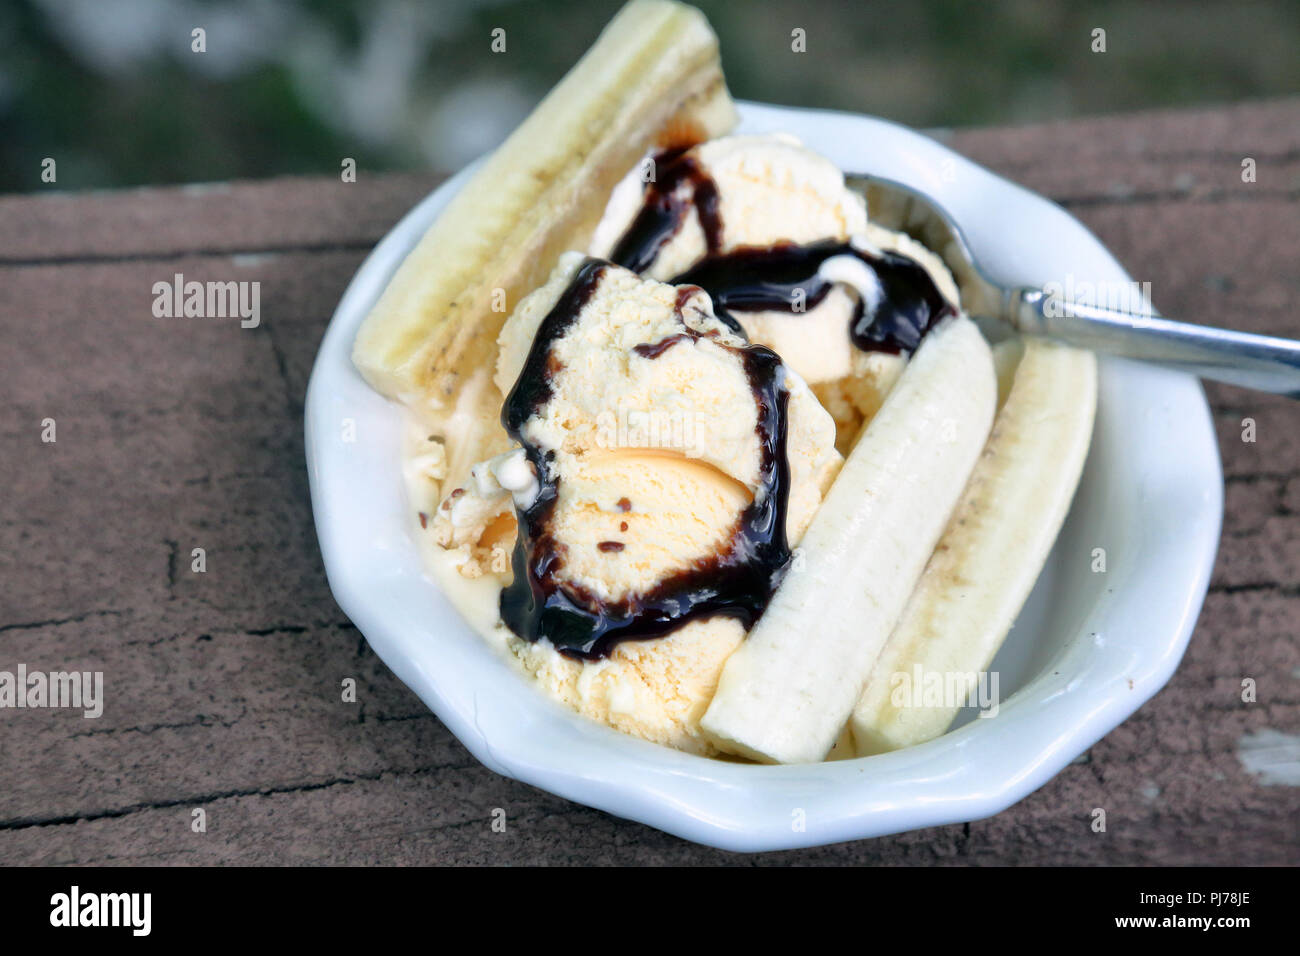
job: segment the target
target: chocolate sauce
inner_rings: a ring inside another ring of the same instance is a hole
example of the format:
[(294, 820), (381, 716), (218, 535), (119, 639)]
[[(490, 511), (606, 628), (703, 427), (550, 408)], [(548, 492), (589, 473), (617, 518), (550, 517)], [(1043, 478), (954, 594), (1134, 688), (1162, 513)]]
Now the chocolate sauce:
[[(584, 660), (606, 657), (620, 641), (660, 637), (687, 621), (718, 615), (736, 617), (747, 629), (759, 618), (789, 565), (791, 555), (784, 530), (790, 479), (786, 448), (788, 394), (783, 364), (777, 354), (762, 346), (728, 346), (741, 357), (758, 409), (756, 431), (760, 446), (760, 478), (754, 500), (742, 511), (732, 532), (720, 549), (661, 581), (647, 592), (629, 595), (616, 602), (604, 601), (574, 582), (560, 579), (568, 548), (554, 537), (550, 528), (560, 477), (552, 470), (552, 453), (543, 453), (522, 436), (523, 425), (552, 397), (550, 347), (565, 333), (591, 295), (608, 263), (589, 258), (542, 322), (523, 369), (503, 408), (502, 421), (510, 436), (521, 444), (537, 472), (541, 489), (534, 503), (520, 514), (520, 530), (513, 558), (514, 580), (501, 592), (501, 617), (513, 632), (533, 642), (544, 637), (564, 655)], [(689, 328), (649, 347), (649, 359), (684, 339), (705, 337)], [(631, 503), (625, 497), (617, 503), (621, 511), (630, 511)], [(677, 313), (686, 299), (679, 295)]]
[(679, 231), (691, 210), (695, 209), (705, 236), (707, 251), (713, 252), (721, 248), (722, 227), (717, 186), (696, 159), (684, 149), (660, 153), (654, 157), (656, 180), (647, 184), (642, 208), (611, 254), (610, 261), (639, 273), (649, 268), (660, 251)]
[(674, 345), (682, 341), (690, 341), (700, 337), (690, 332), (684, 332), (668, 336), (655, 343), (644, 343), (634, 346), (633, 350), (637, 355), (647, 358), (653, 359), (657, 358)]
[[(519, 434), (529, 417), (550, 399), (552, 378), (557, 369), (551, 354), (551, 344), (564, 334), (593, 294), (608, 264), (602, 260), (587, 258), (549, 313), (540, 324), (521, 372), (503, 406), (501, 423), (511, 437), (523, 444), (527, 452), (530, 447)], [(531, 461), (534, 453), (528, 453)]]
[(804, 245), (785, 242), (768, 247), (741, 247), (725, 254), (711, 254), (671, 282), (699, 286), (712, 296), (717, 313), (776, 310), (798, 315), (796, 303), (805, 311), (817, 307), (836, 283), (817, 274), (822, 263), (835, 256), (848, 255), (860, 259), (876, 276), (883, 290), (876, 310), (869, 315), (862, 300), (857, 303), (848, 331), (855, 346), (864, 351), (898, 352), (915, 350), (926, 332), (945, 316), (955, 314), (955, 309), (938, 289), (929, 273), (913, 259), (887, 250), (867, 251), (842, 241), (830, 240)]

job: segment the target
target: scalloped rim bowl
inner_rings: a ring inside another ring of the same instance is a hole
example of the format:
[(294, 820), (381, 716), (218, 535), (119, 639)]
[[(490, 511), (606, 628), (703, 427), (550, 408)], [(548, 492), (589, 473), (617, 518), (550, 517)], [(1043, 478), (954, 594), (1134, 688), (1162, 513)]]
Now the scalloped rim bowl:
[[(575, 801), (708, 845), (744, 852), (812, 846), (982, 818), (999, 812), (1037, 789), (1166, 684), (1184, 652), (1207, 588), (1222, 519), (1222, 474), (1209, 411), (1198, 381), (1186, 375), (1122, 360), (1102, 359), (1094, 440), (1075, 502), (1050, 559), (992, 670), (1000, 674), (1001, 707), (993, 719), (968, 719), (941, 738), (905, 750), (872, 757), (801, 766), (758, 766), (712, 760), (645, 743), (575, 715), (537, 690), (466, 624), (424, 570), (413, 538), (399, 464), (407, 413), (368, 388), (349, 361), (355, 331), (397, 266), (467, 176), (467, 169), (423, 200), (379, 243), (353, 278), (326, 331), (311, 377), (306, 404), (306, 449), (315, 519), (328, 579), (336, 600), (395, 674), (413, 689), (470, 751), (490, 769)], [(994, 278), (1031, 286), (1070, 272), (1080, 281), (1129, 281), (1123, 269), (1085, 228), (1057, 206), (975, 165), (920, 133), (865, 116), (742, 103), (740, 132), (789, 131), (845, 169), (898, 181), (937, 198), (961, 224), (975, 253)], [(1106, 548), (1106, 572), (1092, 572), (1092, 553)], [(355, 422), (355, 442), (342, 440), (345, 419)]]

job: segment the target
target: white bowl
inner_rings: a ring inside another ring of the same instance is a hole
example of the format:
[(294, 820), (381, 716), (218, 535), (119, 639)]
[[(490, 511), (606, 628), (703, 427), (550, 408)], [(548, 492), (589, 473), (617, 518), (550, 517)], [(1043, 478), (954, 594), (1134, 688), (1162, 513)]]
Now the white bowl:
[[(395, 674), (415, 691), (471, 752), (490, 769), (579, 802), (715, 847), (748, 852), (818, 845), (988, 817), (1027, 796), (1132, 713), (1167, 682), (1184, 652), (1208, 585), (1222, 518), (1222, 476), (1207, 404), (1196, 379), (1134, 362), (1102, 360), (1099, 408), (1093, 444), (1072, 511), (1034, 592), (992, 668), (999, 673), (1002, 703), (996, 718), (959, 721), (957, 729), (924, 745), (869, 758), (799, 766), (757, 766), (709, 760), (637, 740), (577, 716), (541, 694), (471, 630), (424, 571), (414, 542), (399, 465), (405, 412), (369, 389), (349, 362), (353, 334), (397, 266), (467, 176), (465, 170), (421, 202), (382, 240), (355, 275), (327, 329), (311, 376), (306, 405), (306, 449), (316, 523), (329, 583), (340, 605)], [(847, 170), (879, 176), (928, 192), (951, 211), (993, 277), (1030, 286), (1071, 272), (1077, 281), (1129, 281), (1122, 268), (1081, 224), (1052, 203), (988, 172), (920, 134), (875, 118), (742, 103), (742, 132), (788, 131)], [(1106, 573), (1092, 572), (1093, 548), (1106, 548)], [(346, 419), (355, 422), (355, 442), (343, 441)]]

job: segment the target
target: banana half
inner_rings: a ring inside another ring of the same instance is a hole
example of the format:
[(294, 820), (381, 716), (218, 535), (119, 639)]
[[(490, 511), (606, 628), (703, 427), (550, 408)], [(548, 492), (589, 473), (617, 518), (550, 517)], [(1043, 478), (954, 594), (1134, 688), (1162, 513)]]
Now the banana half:
[(354, 364), (375, 389), (410, 406), (428, 425), (439, 428), (456, 409), (464, 385), (494, 362), (498, 332), (519, 300), (543, 282), (564, 250), (585, 248), (614, 185), (650, 147), (690, 144), (726, 133), (735, 123), (736, 115), (721, 72), (717, 39), (699, 10), (667, 0), (633, 0), (619, 12), (587, 53), (452, 200), (398, 270), (359, 331), (353, 351)]
[[(878, 658), (853, 713), (851, 727), (857, 754), (866, 755), (895, 750), (937, 737), (946, 731), (965, 697), (1001, 645), (1041, 571), (1073, 499), (1091, 440), (1098, 391), (1094, 353), (1027, 338), (990, 438), (898, 624)], [(925, 699), (917, 677), (953, 689), (940, 704)]]
[(767, 763), (799, 763), (825, 760), (851, 713), (879, 653), (894, 628), (963, 490), (988, 436), (997, 400), (997, 382), (991, 351), (972, 320), (957, 315), (931, 330), (858, 440), (800, 543), (801, 559), (787, 575), (745, 641), (729, 658), (701, 726), (718, 749)]

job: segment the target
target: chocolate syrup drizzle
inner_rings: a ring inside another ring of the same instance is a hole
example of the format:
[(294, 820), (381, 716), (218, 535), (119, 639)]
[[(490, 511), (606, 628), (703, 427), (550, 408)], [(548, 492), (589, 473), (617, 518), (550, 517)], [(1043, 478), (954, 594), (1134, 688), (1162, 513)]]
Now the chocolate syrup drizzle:
[(658, 153), (653, 159), (655, 182), (647, 183), (642, 209), (617, 244), (609, 260), (640, 274), (649, 268), (660, 251), (680, 230), (691, 210), (695, 209), (705, 236), (707, 250), (711, 253), (721, 248), (722, 225), (716, 184), (695, 158), (687, 153), (687, 148)]
[[(712, 296), (717, 313), (774, 310), (798, 314), (818, 306), (836, 283), (819, 275), (820, 266), (830, 258), (843, 255), (857, 257), (875, 274), (882, 290), (876, 310), (868, 315), (863, 299), (858, 298), (849, 326), (850, 341), (860, 350), (897, 353), (916, 350), (926, 332), (942, 318), (957, 313), (926, 270), (914, 260), (892, 251), (860, 249), (845, 241), (829, 240), (805, 245), (783, 242), (767, 247), (741, 247), (725, 254), (710, 255), (671, 282), (698, 285)], [(803, 309), (796, 313), (797, 302)]]
[[(562, 654), (580, 659), (602, 659), (621, 641), (662, 636), (689, 620), (718, 615), (736, 617), (748, 629), (759, 618), (789, 565), (791, 554), (785, 534), (789, 471), (786, 449), (788, 391), (781, 358), (763, 346), (732, 347), (741, 358), (759, 410), (756, 430), (760, 447), (760, 479), (754, 499), (743, 511), (723, 547), (662, 580), (647, 592), (629, 595), (616, 602), (604, 601), (574, 582), (560, 579), (567, 548), (550, 531), (560, 477), (553, 467), (553, 453), (543, 452), (524, 438), (523, 425), (551, 398), (554, 367), (550, 348), (569, 328), (611, 264), (588, 258), (541, 324), (523, 369), (503, 408), (502, 423), (512, 438), (521, 444), (538, 474), (540, 491), (534, 503), (520, 514), (520, 530), (513, 559), (514, 579), (501, 593), (501, 617), (513, 632), (529, 640), (548, 639)], [(635, 349), (644, 358), (653, 359), (678, 343), (708, 337), (684, 325), (684, 331)], [(694, 289), (683, 289), (677, 294), (678, 317)]]
[(723, 228), (716, 185), (691, 154), (680, 149), (655, 156), (656, 182), (647, 184), (644, 205), (611, 254), (611, 261), (641, 274), (650, 267), (665, 244), (678, 233), (692, 208), (696, 209), (706, 239), (706, 257), (670, 283), (698, 285), (712, 296), (717, 317), (736, 331), (742, 331), (732, 312), (778, 310), (797, 315), (796, 304), (809, 311), (822, 301), (835, 283), (817, 275), (821, 264), (833, 256), (851, 255), (866, 263), (881, 283), (882, 293), (877, 309), (869, 315), (860, 298), (850, 320), (849, 337), (859, 350), (897, 353), (914, 351), (927, 331), (955, 310), (922, 266), (905, 255), (885, 250), (866, 251), (835, 239), (803, 245), (783, 241), (768, 247), (741, 247), (721, 254)]

